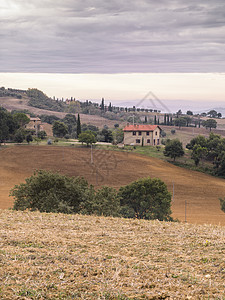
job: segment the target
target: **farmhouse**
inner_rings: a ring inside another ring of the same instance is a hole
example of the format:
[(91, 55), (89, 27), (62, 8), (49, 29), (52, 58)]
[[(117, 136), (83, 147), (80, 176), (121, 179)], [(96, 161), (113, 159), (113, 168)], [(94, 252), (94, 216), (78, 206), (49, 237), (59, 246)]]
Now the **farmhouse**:
[(123, 129), (124, 133), (124, 145), (134, 145), (151, 146), (160, 145), (161, 143), (160, 136), (161, 128), (157, 125), (129, 125), (129, 124)]
[(30, 117), (28, 114), (27, 116), (29, 117), (30, 121), (25, 127), (27, 129), (35, 130), (36, 135), (39, 132), (37, 131), (43, 130), (42, 125), (41, 119), (37, 117)]

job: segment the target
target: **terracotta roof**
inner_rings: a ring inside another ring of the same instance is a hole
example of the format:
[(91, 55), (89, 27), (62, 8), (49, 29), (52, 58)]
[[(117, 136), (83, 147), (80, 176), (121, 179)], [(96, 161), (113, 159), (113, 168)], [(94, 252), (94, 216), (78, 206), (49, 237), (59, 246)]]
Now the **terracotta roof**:
[(157, 125), (128, 125), (122, 130), (125, 131), (154, 131), (158, 126), (159, 130), (161, 128)]

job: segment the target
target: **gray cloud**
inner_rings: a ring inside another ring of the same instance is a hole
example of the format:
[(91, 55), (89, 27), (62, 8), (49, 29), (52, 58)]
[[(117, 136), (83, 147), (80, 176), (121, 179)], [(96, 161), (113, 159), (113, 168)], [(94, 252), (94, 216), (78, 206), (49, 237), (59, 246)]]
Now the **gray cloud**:
[(146, 72), (224, 72), (225, 50), (224, 40), (225, 32), (225, 4), (223, 0), (205, 1), (201, 0), (197, 2), (193, 0), (187, 2), (183, 0), (165, 0), (151, 1), (143, 0), (125, 1), (115, 0), (110, 1), (98, 0), (53, 0), (1, 0), (0, 7), (0, 37), (1, 41), (0, 56), (0, 72), (36, 72), (97, 73)]

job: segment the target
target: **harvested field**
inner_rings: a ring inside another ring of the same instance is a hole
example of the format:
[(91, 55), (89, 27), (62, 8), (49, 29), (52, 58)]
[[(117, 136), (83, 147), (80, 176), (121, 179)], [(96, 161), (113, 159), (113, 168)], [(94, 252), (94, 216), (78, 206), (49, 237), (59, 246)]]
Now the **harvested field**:
[(163, 180), (167, 185), (169, 190), (172, 192), (174, 182), (174, 200), (172, 204), (173, 217), (177, 218), (181, 221), (185, 221), (185, 201), (186, 203), (186, 218), (187, 222), (192, 223), (205, 224), (203, 223), (225, 225), (225, 214), (221, 211), (218, 197), (225, 197), (225, 181), (205, 174), (177, 167), (161, 160), (132, 153), (101, 150), (93, 150), (93, 162), (91, 165), (91, 152), (90, 148), (61, 147), (53, 146), (25, 146), (21, 145), (12, 147), (4, 148), (0, 150), (1, 163), (0, 168), (0, 208), (8, 208), (13, 206), (13, 199), (8, 196), (11, 188), (16, 184), (24, 182), (25, 178), (31, 176), (35, 169), (44, 169), (56, 171), (72, 176), (84, 176), (89, 182), (97, 187), (107, 185), (118, 188), (142, 177), (157, 177)]
[(0, 299), (7, 299), (120, 299), (224, 299), (225, 281), (224, 243), (225, 233), (225, 227), (205, 225), (184, 224), (154, 221), (134, 220), (88, 216), (55, 214), (43, 214), (36, 212), (19, 212), (0, 210)]

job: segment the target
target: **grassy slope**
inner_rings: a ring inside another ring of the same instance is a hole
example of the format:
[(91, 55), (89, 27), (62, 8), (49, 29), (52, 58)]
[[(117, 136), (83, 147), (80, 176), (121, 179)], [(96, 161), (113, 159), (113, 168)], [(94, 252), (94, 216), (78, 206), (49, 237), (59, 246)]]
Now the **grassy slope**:
[(206, 225), (197, 225), (138, 220), (132, 220), (89, 216), (19, 212), (0, 210), (0, 299), (170, 299), (213, 299), (224, 299), (225, 280), (224, 243), (225, 227)]

